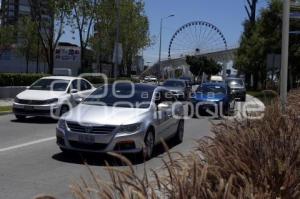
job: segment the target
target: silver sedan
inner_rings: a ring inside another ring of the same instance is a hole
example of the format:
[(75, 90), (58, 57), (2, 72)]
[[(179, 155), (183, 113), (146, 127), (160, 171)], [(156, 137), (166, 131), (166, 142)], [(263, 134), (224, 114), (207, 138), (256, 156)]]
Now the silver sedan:
[(107, 85), (98, 89), (82, 103), (66, 114), (59, 120), (56, 132), (57, 139), (57, 143), (63, 152), (77, 151), (90, 152), (98, 152), (103, 153), (108, 152), (125, 153), (138, 153), (143, 155), (147, 159), (151, 158), (155, 145), (161, 141), (173, 137), (175, 141), (179, 143), (183, 141), (184, 127), (184, 110), (181, 102), (177, 102), (172, 93), (165, 88), (142, 84), (119, 83), (115, 85)]

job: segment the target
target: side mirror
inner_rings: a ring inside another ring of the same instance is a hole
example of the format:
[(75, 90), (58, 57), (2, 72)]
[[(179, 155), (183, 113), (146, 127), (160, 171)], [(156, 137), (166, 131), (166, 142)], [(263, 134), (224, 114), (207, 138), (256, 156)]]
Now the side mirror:
[(74, 94), (78, 93), (78, 90), (77, 89), (73, 89), (69, 92), (72, 94)]
[(160, 103), (160, 105), (159, 103), (157, 107), (158, 109), (159, 110), (163, 110), (169, 108), (169, 105), (166, 103)]
[(78, 104), (82, 103), (84, 99), (80, 97), (78, 98), (74, 101)]

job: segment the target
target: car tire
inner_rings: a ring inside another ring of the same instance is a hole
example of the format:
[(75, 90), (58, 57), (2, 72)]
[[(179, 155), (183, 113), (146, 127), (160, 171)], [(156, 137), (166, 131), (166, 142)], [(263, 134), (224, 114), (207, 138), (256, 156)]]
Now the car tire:
[(60, 111), (59, 112), (59, 116), (61, 116), (66, 113), (70, 110), (69, 106), (65, 105), (62, 105)]
[(246, 100), (246, 96), (243, 96), (241, 100), (243, 102), (247, 101)]
[(22, 115), (15, 115), (16, 119), (18, 120), (22, 120), (26, 119), (26, 116)]
[(183, 142), (184, 132), (184, 120), (180, 120), (178, 124), (177, 130), (175, 136), (174, 135), (174, 140), (176, 144), (179, 144)]
[(148, 130), (148, 131), (145, 137), (144, 141), (144, 145), (145, 145), (142, 152), (143, 153), (143, 157), (145, 160), (149, 160), (153, 155), (154, 148), (155, 144), (154, 132), (152, 130)]

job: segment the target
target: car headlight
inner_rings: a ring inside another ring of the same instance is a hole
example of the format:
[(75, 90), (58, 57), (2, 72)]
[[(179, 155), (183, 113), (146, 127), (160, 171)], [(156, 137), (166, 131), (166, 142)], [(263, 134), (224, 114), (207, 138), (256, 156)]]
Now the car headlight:
[(142, 125), (142, 123), (135, 123), (137, 124), (123, 125), (121, 126), (119, 130), (119, 133), (134, 133), (141, 129)]
[(16, 103), (20, 103), (20, 99), (19, 99), (16, 97), (15, 96), (14, 102)]
[(58, 101), (58, 99), (56, 98), (52, 99), (50, 99), (45, 101), (45, 104), (51, 104), (59, 102)]
[(57, 128), (58, 127), (60, 129), (65, 130), (66, 128), (66, 121), (62, 119), (61, 118), (58, 122)]

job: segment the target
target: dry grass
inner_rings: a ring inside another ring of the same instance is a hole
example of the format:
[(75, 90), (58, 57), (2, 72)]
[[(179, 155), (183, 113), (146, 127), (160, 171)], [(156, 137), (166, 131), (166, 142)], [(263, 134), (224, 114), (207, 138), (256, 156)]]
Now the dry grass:
[(186, 156), (175, 157), (168, 153), (169, 157), (169, 161), (165, 163), (165, 171), (163, 175), (154, 171), (145, 172), (144, 177), (140, 178), (135, 172), (129, 160), (121, 156), (113, 154), (129, 165), (128, 170), (121, 170), (111, 167), (107, 167), (108, 172), (110, 173), (111, 183), (103, 182), (100, 176), (90, 170), (93, 181), (89, 184), (83, 177), (80, 183), (70, 186), (75, 199), (88, 199), (93, 198), (110, 199), (114, 198), (127, 199), (165, 198), (176, 199), (199, 199), (203, 198), (220, 199), (233, 199), (237, 198), (244, 199), (267, 199), (280, 198), (285, 199), (296, 198), (300, 198), (300, 175), (299, 171), (300, 159), (300, 120), (298, 115), (300, 108), (299, 101), (300, 91), (293, 91), (289, 98), (290, 105), (287, 113), (282, 116), (277, 101), (266, 108), (265, 116), (263, 120), (252, 120), (224, 122), (214, 127), (215, 137), (200, 140), (197, 151)]

